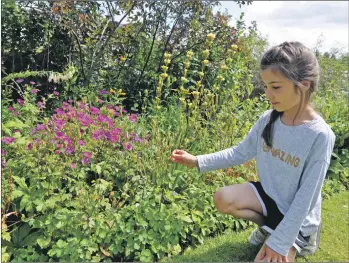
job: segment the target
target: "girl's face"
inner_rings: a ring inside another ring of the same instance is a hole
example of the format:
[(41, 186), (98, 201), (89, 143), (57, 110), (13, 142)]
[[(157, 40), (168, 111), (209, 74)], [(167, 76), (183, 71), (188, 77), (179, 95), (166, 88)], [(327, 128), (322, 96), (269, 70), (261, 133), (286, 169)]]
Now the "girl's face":
[(263, 81), (265, 85), (265, 91), (266, 97), (272, 104), (274, 109), (280, 112), (285, 112), (291, 110), (297, 110), (300, 104), (301, 100), (301, 94), (297, 93), (293, 82), (288, 79), (282, 74), (278, 71), (272, 71), (267, 69), (262, 71), (261, 76)]

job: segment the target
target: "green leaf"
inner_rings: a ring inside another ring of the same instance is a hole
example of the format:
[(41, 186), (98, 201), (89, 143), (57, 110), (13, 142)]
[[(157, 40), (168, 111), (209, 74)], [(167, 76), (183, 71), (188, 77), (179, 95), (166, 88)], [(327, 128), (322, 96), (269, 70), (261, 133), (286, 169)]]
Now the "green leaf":
[(102, 169), (100, 165), (97, 164), (96, 167), (96, 171), (98, 175), (102, 175), (101, 174)]
[(67, 246), (68, 245), (67, 242), (64, 241), (60, 239), (59, 241), (58, 239), (58, 242), (56, 244), (58, 248), (63, 248)]
[(42, 248), (46, 248), (49, 244), (51, 240), (50, 238), (47, 238), (43, 236), (41, 236), (41, 237), (37, 239), (37, 241), (38, 245)]

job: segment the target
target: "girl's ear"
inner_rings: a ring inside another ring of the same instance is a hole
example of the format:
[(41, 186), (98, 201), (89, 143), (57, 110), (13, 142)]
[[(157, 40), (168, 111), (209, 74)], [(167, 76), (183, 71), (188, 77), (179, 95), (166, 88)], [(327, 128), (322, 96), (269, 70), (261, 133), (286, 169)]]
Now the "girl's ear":
[(303, 86), (304, 89), (308, 90), (309, 89), (311, 85), (311, 81), (309, 80), (305, 80), (301, 82)]

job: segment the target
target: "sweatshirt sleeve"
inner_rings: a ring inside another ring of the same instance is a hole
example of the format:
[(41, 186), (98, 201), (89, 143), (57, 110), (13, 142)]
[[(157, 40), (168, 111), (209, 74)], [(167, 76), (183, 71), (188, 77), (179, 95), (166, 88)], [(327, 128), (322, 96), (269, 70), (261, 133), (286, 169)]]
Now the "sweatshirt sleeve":
[(310, 157), (303, 170), (303, 175), (300, 184), (300, 186), (290, 207), (283, 219), (273, 232), (269, 239), (266, 241), (266, 245), (281, 255), (286, 256), (289, 250), (293, 245), (297, 237), (303, 222), (306, 217), (314, 207), (321, 194), (321, 189), (329, 166), (331, 155), (333, 149), (335, 137), (332, 133), (330, 137), (324, 138), (324, 136), (319, 136), (316, 143), (313, 146), (314, 152), (309, 154)]
[(198, 171), (201, 173), (214, 170), (228, 168), (232, 166), (241, 164), (247, 161), (256, 157), (257, 151), (257, 143), (258, 139), (261, 135), (262, 128), (262, 124), (265, 117), (269, 111), (266, 111), (258, 120), (254, 126), (251, 129), (248, 134), (243, 141), (236, 146), (220, 151), (214, 153), (202, 155), (197, 155), (198, 163)]

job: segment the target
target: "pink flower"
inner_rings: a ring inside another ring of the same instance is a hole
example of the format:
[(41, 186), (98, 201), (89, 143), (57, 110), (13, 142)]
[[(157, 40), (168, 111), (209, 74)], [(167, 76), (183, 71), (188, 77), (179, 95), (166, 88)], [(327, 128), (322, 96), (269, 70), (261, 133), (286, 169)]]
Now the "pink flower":
[(76, 167), (77, 167), (75, 163), (71, 163), (70, 165), (72, 169), (76, 169)]
[(25, 80), (21, 78), (20, 78), (16, 80), (17, 83), (21, 83)]
[(120, 113), (119, 112), (115, 112), (114, 115), (118, 117), (120, 116)]
[(11, 137), (3, 137), (2, 139), (2, 143), (3, 142), (6, 144), (10, 144), (14, 142), (15, 140), (15, 138)]
[(36, 83), (37, 82), (31, 81), (30, 80), (30, 84), (35, 85)]
[(21, 107), (22, 106), (24, 105), (24, 100), (21, 99), (17, 99), (17, 101)]
[(32, 89), (31, 92), (33, 94), (38, 94), (36, 93), (40, 90), (36, 89)]
[(72, 155), (75, 151), (74, 147), (70, 146), (69, 146), (65, 149), (65, 153), (69, 155)]
[(14, 111), (14, 109), (11, 105), (9, 108), (8, 106), (8, 110), (12, 112)]
[(73, 103), (73, 100), (68, 100), (68, 103)]
[(98, 103), (101, 103), (99, 104), (106, 102), (98, 98)]
[(120, 110), (120, 107), (119, 106), (115, 106), (115, 110), (118, 111)]
[(92, 156), (93, 155), (89, 152), (83, 152), (83, 156), (87, 158), (91, 158)]
[(59, 92), (55, 91), (52, 93), (56, 96), (60, 95), (59, 94)]
[(2, 149), (1, 150), (1, 155), (4, 156), (6, 155), (6, 151)]
[(57, 144), (57, 148), (59, 149), (64, 145), (61, 144)]
[(128, 143), (123, 143), (124, 149), (128, 150), (128, 151), (132, 150), (132, 144)]
[(33, 146), (33, 143), (31, 142), (27, 145), (26, 150), (31, 150)]
[(56, 121), (55, 119), (55, 124), (58, 129), (61, 129), (65, 126), (66, 122), (65, 120), (57, 119)]
[(124, 113), (127, 113), (127, 110), (126, 109), (122, 109), (123, 114)]
[(82, 140), (79, 140), (78, 144), (79, 142), (79, 145), (84, 146), (85, 144), (86, 143)]
[(96, 114), (94, 115), (99, 114), (100, 110), (98, 108), (94, 107), (90, 107), (89, 111), (90, 111), (91, 114)]
[(56, 150), (55, 153), (59, 155), (60, 154), (60, 150)]
[(46, 109), (44, 102), (39, 101), (37, 104), (38, 108), (44, 109), (45, 107)]
[(109, 93), (109, 92), (105, 90), (101, 90), (100, 89), (99, 94), (104, 95)]
[(127, 118), (132, 122), (136, 122), (137, 120), (137, 114), (132, 114)]
[(58, 131), (56, 131), (56, 134), (57, 138), (63, 138), (65, 136), (64, 132)]
[(81, 122), (82, 126), (88, 126), (93, 123), (94, 123), (93, 119), (88, 115), (83, 114), (79, 114), (78, 120)]
[(84, 157), (81, 159), (81, 163), (83, 164), (87, 164), (92, 162), (91, 161), (90, 158)]

